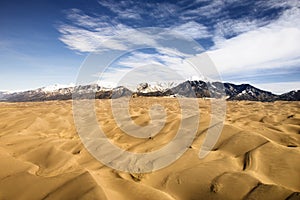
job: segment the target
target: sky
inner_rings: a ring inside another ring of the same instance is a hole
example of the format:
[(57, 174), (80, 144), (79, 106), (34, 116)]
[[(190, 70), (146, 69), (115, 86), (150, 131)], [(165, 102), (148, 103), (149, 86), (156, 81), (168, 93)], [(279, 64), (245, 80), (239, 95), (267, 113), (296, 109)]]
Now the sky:
[[(129, 41), (126, 37), (121, 40), (110, 40), (128, 32), (136, 34), (142, 34), (136, 30), (150, 27), (180, 34), (193, 39), (202, 47), (204, 52), (213, 62), (224, 82), (241, 83), (249, 83), (257, 87), (277, 93), (281, 93), (300, 88), (300, 0), (202, 0), (162, 1), (137, 1), (129, 0), (125, 1), (95, 0), (30, 0), (26, 1), (12, 0), (5, 0), (0, 2), (0, 91), (17, 91), (42, 87), (55, 84), (70, 85), (75, 83), (81, 66), (89, 55), (102, 50), (129, 50), (128, 43), (136, 43), (140, 41)], [(116, 65), (121, 65), (125, 68), (132, 69), (142, 61), (167, 65), (176, 65), (176, 69), (184, 71), (186, 67), (179, 58), (162, 52), (145, 51), (133, 52), (123, 59), (119, 59)], [(122, 69), (113, 71), (113, 76), (122, 76), (126, 72)], [(156, 41), (155, 37), (150, 39)]]

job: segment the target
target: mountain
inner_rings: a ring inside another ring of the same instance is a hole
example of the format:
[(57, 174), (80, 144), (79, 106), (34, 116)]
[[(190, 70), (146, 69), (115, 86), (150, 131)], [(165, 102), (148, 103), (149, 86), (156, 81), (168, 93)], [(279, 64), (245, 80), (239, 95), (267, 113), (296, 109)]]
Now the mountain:
[[(231, 83), (211, 82), (206, 82), (199, 80), (195, 80), (193, 81), (186, 81), (172, 88), (163, 90), (164, 91), (158, 91), (146, 93), (138, 93), (139, 96), (166, 96), (173, 95), (189, 97), (206, 98), (220, 98), (226, 96), (228, 100), (240, 100), (261, 101), (269, 101), (282, 100), (279, 98), (278, 100), (278, 95), (273, 94), (270, 92), (261, 90), (252, 86), (248, 84), (235, 85)], [(144, 88), (147, 86), (145, 83), (143, 89), (145, 90), (148, 88)]]
[(180, 84), (173, 88), (172, 87), (172, 91), (181, 96), (190, 97), (205, 98), (220, 98), (225, 96), (225, 90), (224, 85), (220, 82), (206, 82), (199, 80), (195, 80), (191, 81), (186, 81)]
[(168, 90), (173, 87), (177, 86), (180, 83), (174, 82), (158, 82), (154, 84), (145, 83), (141, 83), (137, 86), (136, 91), (138, 93), (148, 93), (160, 91), (160, 92), (164, 92)]
[(229, 83), (225, 83), (224, 85), (227, 96), (229, 96), (228, 100), (241, 100), (260, 101), (272, 101), (277, 100), (277, 95), (267, 91), (261, 90), (252, 86), (253, 85), (245, 84), (237, 85)]
[(162, 96), (185, 97), (208, 98), (220, 98), (226, 96), (226, 100), (238, 100), (261, 101), (275, 101), (279, 100), (286, 101), (300, 101), (300, 90), (288, 92), (280, 95), (276, 95), (270, 92), (259, 89), (251, 85), (247, 84), (236, 85), (231, 83), (211, 82), (207, 82), (199, 80), (194, 80), (192, 81), (187, 81), (180, 83), (161, 83), (153, 85), (148, 83), (142, 83), (137, 86), (136, 90), (132, 91), (125, 87), (121, 86), (114, 88), (105, 88), (95, 84), (72, 87), (58, 88), (58, 86), (50, 87), (45, 87), (34, 90), (10, 93), (4, 92), (0, 92), (0, 101), (16, 102), (31, 101), (65, 100), (68, 100), (73, 98), (78, 99), (94, 98), (99, 99), (104, 99), (119, 98), (125, 96), (131, 96), (135, 97), (142, 96)]
[(288, 101), (300, 101), (300, 90), (293, 90), (295, 91), (290, 91), (290, 92), (279, 95), (279, 99), (281, 100)]
[(7, 92), (1, 92), (0, 90), (0, 100), (4, 98), (5, 98), (5, 97), (7, 94)]

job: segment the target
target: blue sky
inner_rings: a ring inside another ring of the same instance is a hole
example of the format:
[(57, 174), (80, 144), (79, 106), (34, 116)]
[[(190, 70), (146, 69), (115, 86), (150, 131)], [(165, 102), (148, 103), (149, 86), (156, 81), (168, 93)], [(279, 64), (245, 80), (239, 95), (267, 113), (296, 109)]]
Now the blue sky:
[(175, 31), (193, 38), (203, 47), (218, 69), (224, 81), (239, 83), (250, 83), (258, 87), (278, 93), (300, 88), (300, 21), (300, 1), (296, 0), (246, 0), (217, 0), (213, 1), (203, 0), (165, 1), (129, 1), (59, 0), (31, 0), (25, 1), (9, 0), (0, 2), (0, 90), (23, 90), (55, 84), (67, 84), (74, 83), (80, 66), (88, 54), (103, 48), (103, 42), (111, 37), (135, 28), (158, 27), (166, 30)]

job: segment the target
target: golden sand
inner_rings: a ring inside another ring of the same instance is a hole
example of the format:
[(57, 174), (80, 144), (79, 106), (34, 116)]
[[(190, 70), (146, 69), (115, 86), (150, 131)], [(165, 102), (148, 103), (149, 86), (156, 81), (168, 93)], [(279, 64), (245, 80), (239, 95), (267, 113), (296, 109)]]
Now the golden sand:
[[(92, 157), (82, 144), (75, 127), (72, 112), (72, 101), (61, 101), (26, 103), (0, 103), (0, 200), (19, 200), (60, 199), (69, 200), (79, 199), (140, 200), (156, 200), (160, 199), (173, 200), (226, 199), (284, 199), (289, 198), (299, 199), (300, 179), (300, 102), (283, 102), (267, 103), (242, 101), (238, 102), (227, 102), (227, 112), (221, 137), (209, 155), (203, 159), (199, 159), (198, 154), (210, 122), (210, 107), (209, 100), (199, 100), (200, 120), (197, 136), (189, 149), (179, 159), (169, 166), (160, 170), (150, 173), (134, 174), (118, 171), (107, 167)], [(160, 103), (166, 107), (167, 119), (165, 125), (159, 134), (150, 139), (136, 138), (126, 135), (116, 124), (109, 108), (110, 100), (97, 100), (97, 116), (100, 125), (114, 144), (129, 151), (136, 152), (149, 152), (160, 148), (168, 143), (174, 136), (178, 128), (181, 117), (176, 99), (166, 98), (136, 98), (131, 101), (131, 118), (137, 125), (146, 126), (149, 122), (149, 114), (147, 109), (154, 103)]]

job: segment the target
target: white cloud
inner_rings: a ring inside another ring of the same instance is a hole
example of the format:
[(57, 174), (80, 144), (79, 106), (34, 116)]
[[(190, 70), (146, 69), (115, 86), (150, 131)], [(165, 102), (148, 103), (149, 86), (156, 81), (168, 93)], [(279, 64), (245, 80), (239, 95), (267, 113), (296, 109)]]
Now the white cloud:
[(101, 5), (109, 9), (113, 12), (117, 14), (119, 18), (126, 19), (141, 19), (141, 17), (139, 13), (137, 12), (139, 11), (136, 6), (133, 5), (132, 1), (123, 1), (116, 3), (111, 2), (104, 0), (98, 1), (100, 5)]
[[(67, 16), (73, 23), (68, 25), (64, 24), (58, 27), (59, 32), (61, 33), (60, 40), (67, 45), (68, 48), (82, 52), (94, 52), (112, 49), (113, 50), (123, 50), (130, 49), (132, 45), (143, 44), (150, 44), (158, 46), (157, 41), (160, 36), (159, 34), (151, 35), (141, 29), (136, 29), (114, 21), (106, 21), (106, 18), (98, 18), (89, 16), (76, 9), (71, 9)], [(171, 32), (173, 31), (184, 36), (188, 36), (195, 39), (210, 37), (210, 34), (205, 26), (193, 21), (191, 22), (160, 29), (167, 32)], [(116, 38), (111, 38), (114, 36), (119, 36)]]
[(144, 18), (142, 16), (146, 14), (148, 18), (159, 20), (157, 19), (165, 19), (174, 16), (174, 13), (176, 16), (176, 12), (179, 8), (175, 4), (171, 4), (166, 2), (154, 3), (146, 2), (140, 1), (142, 2), (132, 0), (122, 1), (114, 1), (100, 0), (102, 1), (98, 1), (100, 5), (107, 8), (111, 11), (116, 14), (118, 19), (141, 20)]
[(251, 31), (256, 29), (266, 24), (266, 22), (258, 20), (242, 19), (227, 19), (217, 23), (215, 26), (215, 39), (217, 39), (219, 37), (225, 37), (229, 35), (229, 36), (238, 35), (242, 33)]
[(208, 51), (208, 54), (211, 58), (219, 70), (223, 73), (246, 73), (250, 70), (261, 69), (268, 69), (288, 67), (300, 65), (300, 39), (300, 24), (298, 20), (300, 17), (300, 10), (294, 8), (287, 11), (276, 21), (268, 25), (242, 34), (228, 40), (218, 41), (213, 50)]
[(207, 29), (207, 27), (203, 25), (193, 21), (180, 25), (171, 27), (170, 29), (184, 35), (187, 35), (195, 39), (203, 38), (207, 38), (212, 36)]
[(285, 7), (298, 7), (299, 9), (300, 5), (300, 4), (299, 0), (274, 0), (272, 1), (263, 1), (263, 4), (268, 7), (278, 8)]
[[(121, 24), (113, 26), (107, 23), (102, 26), (95, 29), (95, 31), (90, 31), (84, 28), (67, 25), (60, 26), (59, 30), (62, 34), (59, 39), (67, 45), (69, 49), (76, 50), (82, 52), (97, 52), (105, 50), (125, 50), (130, 49), (131, 46), (135, 44), (142, 44), (146, 43), (155, 45), (155, 36), (151, 37), (145, 33), (126, 26)], [(111, 38), (118, 35), (120, 37)], [(135, 37), (130, 37), (131, 34)]]
[(183, 16), (194, 16), (194, 17), (198, 16), (202, 16), (209, 17), (218, 15), (222, 14), (221, 11), (225, 4), (226, 3), (222, 0), (215, 0), (208, 3), (207, 4), (207, 5), (199, 7), (195, 9), (189, 10), (185, 10), (187, 11), (183, 12)]
[[(77, 9), (73, 8), (75, 9), (71, 9), (66, 13), (67, 15), (67, 19), (69, 19), (73, 24), (84, 27), (89, 28), (96, 28), (100, 26), (107, 26), (107, 23), (108, 19), (104, 16), (91, 17), (91, 16), (84, 14), (81, 10)], [(110, 23), (114, 23), (112, 22), (110, 21)]]

